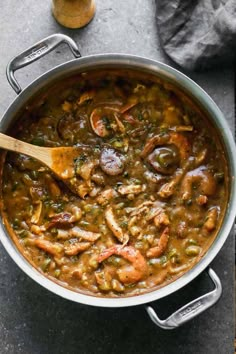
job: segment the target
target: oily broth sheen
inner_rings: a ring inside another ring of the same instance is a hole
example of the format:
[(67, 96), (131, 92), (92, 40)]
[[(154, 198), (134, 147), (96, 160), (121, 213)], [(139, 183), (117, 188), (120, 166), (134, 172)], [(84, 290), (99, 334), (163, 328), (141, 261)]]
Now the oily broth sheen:
[(54, 281), (75, 291), (106, 297), (122, 297), (136, 295), (151, 291), (172, 282), (193, 267), (204, 255), (214, 240), (222, 222), (228, 198), (228, 171), (223, 147), (217, 133), (202, 112), (178, 89), (156, 77), (129, 70), (109, 70), (84, 73), (64, 80), (49, 88), (22, 113), (14, 128), (14, 136), (32, 144), (49, 147), (87, 145), (92, 148), (75, 159), (74, 168), (76, 175), (74, 182), (78, 191), (75, 195), (45, 167), (34, 159), (8, 152), (3, 166), (2, 187), (2, 216), (9, 232), (19, 250), (35, 268)]

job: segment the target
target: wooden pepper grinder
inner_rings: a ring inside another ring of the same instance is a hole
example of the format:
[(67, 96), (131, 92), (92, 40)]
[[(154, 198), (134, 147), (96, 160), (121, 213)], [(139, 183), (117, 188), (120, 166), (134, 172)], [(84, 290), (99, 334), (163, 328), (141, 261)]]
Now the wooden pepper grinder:
[(90, 22), (94, 16), (95, 12), (95, 0), (53, 0), (52, 9), (53, 14), (56, 20), (62, 25), (69, 28), (79, 28), (84, 26)]

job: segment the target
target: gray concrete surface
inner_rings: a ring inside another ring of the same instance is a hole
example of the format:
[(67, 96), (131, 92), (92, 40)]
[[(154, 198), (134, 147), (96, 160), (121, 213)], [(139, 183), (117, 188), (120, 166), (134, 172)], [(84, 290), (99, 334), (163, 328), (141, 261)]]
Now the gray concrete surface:
[[(78, 353), (82, 354), (101, 353), (117, 353), (206, 354), (233, 354), (234, 320), (234, 290), (233, 286), (234, 274), (234, 238), (232, 233), (226, 243), (212, 264), (212, 268), (218, 273), (223, 285), (223, 294), (219, 302), (212, 308), (179, 329), (172, 331), (161, 330), (151, 322), (142, 306), (122, 309), (102, 309), (81, 305), (62, 299), (42, 288), (26, 276), (14, 263), (0, 244), (0, 354), (41, 354)], [(50, 9), (50, 0), (33, 1), (29, 0), (10, 0), (1, 2), (0, 25), (0, 116), (14, 98), (15, 94), (8, 84), (5, 75), (5, 66), (11, 58), (41, 38), (56, 32), (64, 33), (72, 36), (78, 44), (83, 55), (108, 52), (131, 53), (163, 61), (172, 65), (161, 50), (155, 20), (155, 0), (97, 0), (97, 11), (94, 20), (85, 28), (78, 30), (68, 30), (58, 25), (53, 19)], [(232, 129), (234, 128), (234, 77), (232, 69), (222, 67), (217, 70), (203, 73), (187, 73), (209, 93), (223, 111)], [(153, 305), (163, 317), (168, 315), (180, 305), (213, 287), (206, 274), (202, 275), (184, 289), (163, 300), (157, 302)], [(23, 87), (40, 74), (60, 63), (70, 59), (72, 54), (63, 45), (60, 49), (28, 67), (23, 69), (16, 75)]]

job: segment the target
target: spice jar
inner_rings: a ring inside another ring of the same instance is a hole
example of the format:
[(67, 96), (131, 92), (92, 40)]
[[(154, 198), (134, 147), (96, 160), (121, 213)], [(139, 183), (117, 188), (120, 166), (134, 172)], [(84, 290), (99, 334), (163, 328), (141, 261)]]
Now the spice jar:
[(52, 9), (53, 14), (56, 20), (62, 25), (69, 28), (79, 28), (84, 26), (90, 22), (94, 16), (95, 12), (95, 0), (53, 0)]

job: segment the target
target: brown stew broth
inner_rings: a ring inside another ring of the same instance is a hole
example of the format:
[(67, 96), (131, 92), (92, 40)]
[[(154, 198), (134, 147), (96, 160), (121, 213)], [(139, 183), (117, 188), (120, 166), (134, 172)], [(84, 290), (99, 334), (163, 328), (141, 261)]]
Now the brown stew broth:
[(101, 296), (115, 297), (136, 295), (162, 287), (185, 273), (199, 261), (213, 242), (223, 219), (228, 198), (228, 171), (223, 147), (217, 134), (204, 115), (181, 93), (159, 79), (136, 72), (121, 70), (108, 70), (97, 72), (84, 73), (55, 85), (30, 106), (26, 108), (14, 128), (14, 136), (32, 144), (49, 147), (84, 145), (90, 147), (74, 160), (75, 175), (72, 182), (76, 185), (77, 193), (73, 194), (62, 181), (57, 180), (50, 170), (35, 160), (20, 154), (8, 153), (3, 167), (2, 186), (2, 213), (5, 223), (17, 246), (25, 257), (42, 273), (59, 283), (76, 291)]

